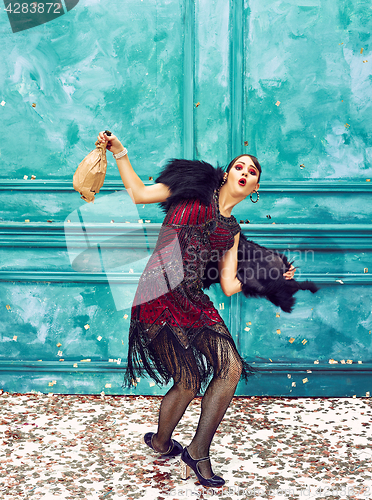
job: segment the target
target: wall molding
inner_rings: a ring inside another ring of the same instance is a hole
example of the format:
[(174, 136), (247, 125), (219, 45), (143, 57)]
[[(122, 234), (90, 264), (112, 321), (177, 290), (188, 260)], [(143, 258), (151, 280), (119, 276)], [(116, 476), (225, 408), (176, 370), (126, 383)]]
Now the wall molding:
[[(350, 181), (346, 179), (337, 179), (321, 180), (314, 179), (310, 180), (284, 181), (265, 181), (260, 188), (260, 192), (287, 192), (312, 193), (315, 195), (321, 192), (330, 195), (337, 193), (353, 194), (360, 193), (372, 193), (372, 182), (368, 182), (364, 179), (354, 181)], [(64, 191), (76, 192), (73, 188), (71, 180), (52, 179), (40, 180), (8, 179), (0, 179), (0, 191), (38, 191), (42, 192), (47, 191), (54, 192)], [(110, 192), (126, 190), (123, 184), (120, 180), (106, 180), (100, 191)], [(188, 122), (184, 127), (188, 129), (189, 140), (190, 144), (185, 149), (185, 158), (194, 149), (193, 138), (193, 125), (191, 130), (191, 126)], [(142, 179), (145, 185), (151, 185), (155, 183), (147, 179)], [(189, 108), (190, 103), (186, 104)]]
[[(70, 247), (79, 248), (86, 248), (86, 234), (93, 245), (98, 243), (106, 248), (123, 248), (154, 249), (161, 226), (161, 223), (103, 223), (85, 224), (83, 233), (80, 223), (48, 223), (0, 222), (0, 247), (61, 248), (66, 248), (66, 235), (64, 231), (68, 231), (68, 243)], [(250, 239), (262, 245), (282, 251), (289, 250), (306, 250), (310, 251), (324, 249), (330, 251), (357, 250), (372, 250), (372, 224), (268, 224), (241, 224), (243, 233)]]

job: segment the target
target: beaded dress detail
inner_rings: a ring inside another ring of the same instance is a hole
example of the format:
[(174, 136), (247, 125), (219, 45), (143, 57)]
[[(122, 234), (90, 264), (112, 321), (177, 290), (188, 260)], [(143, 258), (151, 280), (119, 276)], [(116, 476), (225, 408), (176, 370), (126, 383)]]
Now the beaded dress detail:
[[(219, 213), (218, 191), (214, 191), (211, 202), (207, 205), (196, 199), (184, 199), (172, 204), (169, 209), (160, 230), (156, 247), (140, 279), (132, 308), (129, 335), (128, 365), (124, 383), (130, 385), (138, 377), (147, 374), (158, 384), (166, 384), (173, 378), (176, 383), (181, 381), (190, 388), (194, 389), (206, 384), (212, 375), (223, 377), (233, 359), (239, 359), (243, 366), (242, 377), (247, 378), (254, 370), (239, 355), (231, 335), (220, 315), (209, 298), (204, 292), (202, 279), (208, 263), (213, 260), (217, 262), (234, 243), (234, 236), (241, 231), (235, 217), (225, 217)], [(212, 367), (217, 365), (222, 367), (217, 374)], [(209, 347), (212, 341), (213, 349), (205, 348), (206, 343)], [(207, 335), (209, 342), (203, 342)], [(216, 356), (220, 362), (216, 363)]]

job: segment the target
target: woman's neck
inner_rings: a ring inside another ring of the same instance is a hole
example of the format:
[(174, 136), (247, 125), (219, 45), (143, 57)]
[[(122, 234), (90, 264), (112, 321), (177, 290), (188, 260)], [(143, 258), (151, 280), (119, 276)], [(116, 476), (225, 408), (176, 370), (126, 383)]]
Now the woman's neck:
[(242, 200), (236, 200), (238, 199), (232, 197), (229, 193), (226, 185), (222, 185), (218, 192), (219, 194), (219, 210), (222, 215), (226, 217), (230, 217), (231, 216), (231, 212), (234, 206)]

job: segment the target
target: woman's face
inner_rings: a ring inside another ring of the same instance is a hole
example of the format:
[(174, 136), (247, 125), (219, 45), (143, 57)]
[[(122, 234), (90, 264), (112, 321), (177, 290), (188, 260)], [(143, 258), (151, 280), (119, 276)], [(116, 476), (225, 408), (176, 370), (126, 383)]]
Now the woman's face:
[(259, 172), (252, 160), (249, 156), (243, 156), (236, 160), (228, 173), (227, 183), (232, 194), (246, 197), (254, 190), (258, 190), (259, 186), (258, 182)]

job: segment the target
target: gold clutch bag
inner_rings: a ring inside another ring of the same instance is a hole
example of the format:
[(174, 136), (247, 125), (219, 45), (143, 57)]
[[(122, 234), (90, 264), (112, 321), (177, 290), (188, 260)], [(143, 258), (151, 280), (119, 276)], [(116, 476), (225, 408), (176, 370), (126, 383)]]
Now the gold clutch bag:
[(107, 168), (106, 147), (108, 145), (97, 140), (95, 144), (96, 148), (85, 157), (79, 165), (73, 177), (73, 188), (80, 193), (82, 199), (88, 202), (94, 202), (95, 193), (98, 193), (104, 182)]

